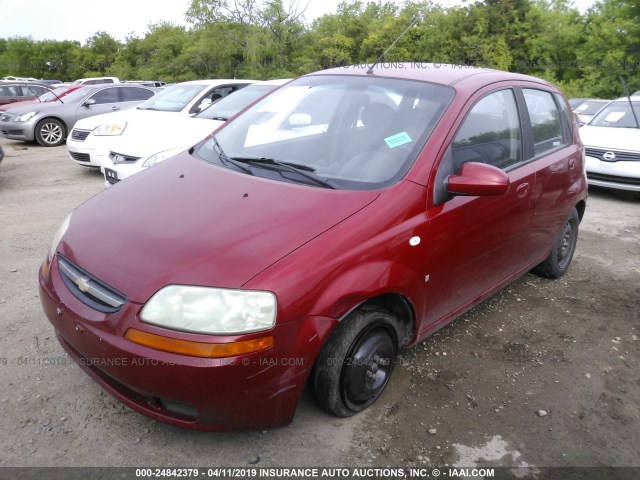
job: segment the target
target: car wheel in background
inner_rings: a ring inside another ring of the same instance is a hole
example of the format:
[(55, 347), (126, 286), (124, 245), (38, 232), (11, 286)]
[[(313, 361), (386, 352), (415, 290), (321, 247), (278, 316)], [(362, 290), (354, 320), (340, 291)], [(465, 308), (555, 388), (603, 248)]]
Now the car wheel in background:
[(60, 145), (66, 140), (66, 127), (61, 121), (51, 118), (41, 120), (36, 126), (35, 133), (36, 141), (41, 145), (47, 147), (52, 147)]

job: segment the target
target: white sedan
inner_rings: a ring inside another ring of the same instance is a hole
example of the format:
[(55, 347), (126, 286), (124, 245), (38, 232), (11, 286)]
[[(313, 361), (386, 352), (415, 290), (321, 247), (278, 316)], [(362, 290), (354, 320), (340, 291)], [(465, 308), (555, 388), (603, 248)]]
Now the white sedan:
[[(640, 192), (640, 96), (631, 96), (618, 99), (612, 102), (600, 111), (589, 124), (580, 128), (580, 135), (585, 147), (586, 160), (585, 165), (589, 185), (630, 192)], [(633, 105), (633, 113), (630, 105)]]
[(199, 112), (216, 101), (254, 82), (253, 80), (239, 80), (218, 79), (183, 82), (167, 88), (134, 109), (94, 116), (76, 123), (67, 139), (67, 147), (71, 159), (81, 166), (101, 167), (100, 152), (111, 145), (115, 137), (133, 138), (150, 131), (158, 133), (158, 125), (171, 125), (176, 118), (184, 118)]
[(158, 122), (144, 133), (129, 137), (114, 137), (109, 149), (103, 149), (98, 155), (101, 162), (101, 170), (105, 177), (105, 185), (109, 186), (189, 148), (209, 135), (230, 118), (249, 105), (290, 80), (283, 79), (254, 83), (212, 105), (195, 116), (176, 119), (169, 124)]

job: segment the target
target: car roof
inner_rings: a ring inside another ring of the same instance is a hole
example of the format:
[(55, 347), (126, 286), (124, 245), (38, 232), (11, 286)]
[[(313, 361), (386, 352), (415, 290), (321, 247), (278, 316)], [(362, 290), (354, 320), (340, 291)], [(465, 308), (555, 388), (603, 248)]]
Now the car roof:
[(521, 74), (473, 66), (444, 64), (420, 62), (381, 62), (373, 68), (373, 72), (368, 75), (369, 65), (365, 64), (334, 68), (308, 74), (308, 76), (321, 75), (358, 75), (385, 78), (392, 78), (421, 81), (443, 85), (452, 86), (465, 80), (473, 78), (482, 79), (481, 83), (487, 84), (502, 81), (528, 81), (554, 88), (552, 84), (541, 79)]
[(636, 102), (640, 101), (640, 94), (636, 94), (639, 92), (637, 92), (635, 93), (629, 97), (621, 97), (613, 101), (618, 102), (628, 102), (630, 97), (631, 101)]
[(277, 85), (282, 85), (292, 80), (291, 78), (288, 78), (284, 79), (275, 79), (255, 82), (254, 85), (274, 85), (279, 86)]
[(2, 81), (0, 85), (5, 86), (39, 86), (44, 87), (49, 89), (50, 85), (36, 82), (28, 81)]
[(230, 83), (248, 83), (246, 84), (256, 83), (256, 80), (232, 79), (205, 79), (203, 80), (197, 80), (181, 82), (172, 85), (170, 86), (177, 85), (194, 85), (213, 86), (221, 84)]

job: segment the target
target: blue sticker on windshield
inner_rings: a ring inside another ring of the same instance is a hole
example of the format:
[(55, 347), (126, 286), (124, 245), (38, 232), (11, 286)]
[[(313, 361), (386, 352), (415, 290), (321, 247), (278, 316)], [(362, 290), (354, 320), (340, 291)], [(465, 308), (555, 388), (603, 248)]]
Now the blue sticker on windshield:
[(409, 135), (405, 132), (403, 132), (393, 135), (384, 139), (385, 142), (389, 148), (395, 148), (406, 144), (412, 141)]

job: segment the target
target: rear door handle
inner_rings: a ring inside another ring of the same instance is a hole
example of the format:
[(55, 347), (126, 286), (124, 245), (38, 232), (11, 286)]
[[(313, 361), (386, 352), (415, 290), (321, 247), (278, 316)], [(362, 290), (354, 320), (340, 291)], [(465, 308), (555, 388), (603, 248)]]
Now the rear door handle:
[(527, 196), (529, 189), (529, 183), (524, 183), (522, 184), (521, 184), (517, 187), (516, 192), (517, 198), (523, 198)]

